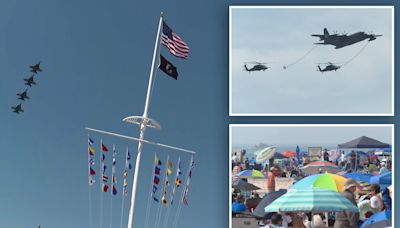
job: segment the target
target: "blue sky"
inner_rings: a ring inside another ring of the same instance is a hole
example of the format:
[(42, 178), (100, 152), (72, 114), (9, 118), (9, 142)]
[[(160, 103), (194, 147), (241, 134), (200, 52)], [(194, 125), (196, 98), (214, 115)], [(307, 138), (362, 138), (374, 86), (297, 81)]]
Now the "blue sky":
[[(189, 206), (183, 208), (178, 227), (221, 227), (226, 226), (228, 210), (225, 206), (228, 200), (225, 188), (219, 185), (228, 175), (228, 170), (221, 169), (220, 164), (225, 164), (227, 153), (214, 153), (229, 145), (220, 137), (227, 139), (226, 114), (227, 107), (223, 99), (215, 99), (228, 91), (226, 77), (218, 77), (227, 71), (227, 59), (222, 59), (220, 55), (213, 55), (207, 50), (216, 50), (222, 54), (226, 44), (222, 37), (227, 33), (212, 21), (227, 21), (227, 15), (218, 13), (228, 9), (223, 3), (210, 10), (211, 1), (198, 3), (155, 1), (151, 2), (121, 1), (69, 1), (55, 0), (15, 1), (8, 0), (0, 2), (0, 62), (2, 73), (0, 80), (0, 116), (2, 120), (0, 143), (1, 152), (0, 173), (2, 184), (0, 191), (0, 227), (36, 227), (39, 223), (44, 227), (67, 227), (88, 228), (87, 147), (87, 134), (83, 127), (92, 127), (137, 136), (139, 131), (137, 126), (123, 123), (122, 119), (129, 115), (142, 115), (157, 26), (161, 9), (165, 10), (165, 19), (169, 26), (188, 43), (191, 52), (188, 61), (172, 57), (162, 46), (162, 54), (178, 68), (179, 80), (175, 81), (158, 70), (149, 116), (162, 124), (162, 131), (149, 129), (146, 133), (146, 139), (198, 151), (188, 200)], [(145, 145), (143, 152), (135, 227), (143, 227), (153, 156), (156, 151), (164, 160), (169, 152), (176, 163), (177, 156), (175, 152)], [(25, 90), (22, 78), (30, 76), (28, 66), (40, 60), (44, 71), (35, 78), (38, 84), (27, 91), (32, 100), (22, 103), (25, 113), (18, 115), (12, 113), (10, 107), (17, 104), (16, 93)], [(119, 166), (124, 155), (125, 146), (130, 146), (134, 161), (136, 157), (136, 144), (110, 137), (102, 137), (110, 148), (113, 142), (117, 145)], [(93, 210), (95, 228), (99, 221), (99, 195), (97, 184), (93, 192)], [(115, 214), (113, 227), (119, 227), (120, 195), (114, 201)], [(109, 195), (104, 197), (104, 227), (108, 227), (109, 211)], [(187, 167), (190, 157), (182, 155), (184, 171)], [(210, 15), (206, 21), (201, 17), (206, 10)], [(119, 189), (121, 193), (122, 172), (119, 172)], [(225, 86), (225, 90), (209, 89), (211, 85), (221, 88)], [(128, 203), (126, 203), (124, 224), (127, 220)], [(94, 140), (99, 141), (99, 135), (93, 135)], [(208, 28), (215, 32), (207, 33)]]
[[(235, 114), (315, 113), (324, 114), (346, 113), (350, 114), (361, 113), (365, 114), (378, 113), (390, 114), (392, 110), (392, 15), (390, 9), (363, 9), (301, 8), (282, 9), (270, 8), (232, 8), (232, 23), (231, 78), (232, 82), (231, 95), (232, 102), (231, 111)], [(302, 61), (284, 70), (283, 66), (293, 63), (313, 47), (313, 43), (318, 42), (318, 38), (309, 36), (313, 34), (322, 34), (325, 27), (332, 33), (337, 32), (350, 34), (361, 31), (384, 35), (369, 44), (359, 56), (337, 71), (322, 73), (318, 72), (315, 63), (336, 62), (347, 62), (361, 50), (367, 41), (356, 44), (336, 50), (330, 45), (322, 45), (317, 47)], [(253, 72), (249, 73), (243, 70), (243, 64), (250, 61), (269, 62), (270, 69), (263, 72)]]

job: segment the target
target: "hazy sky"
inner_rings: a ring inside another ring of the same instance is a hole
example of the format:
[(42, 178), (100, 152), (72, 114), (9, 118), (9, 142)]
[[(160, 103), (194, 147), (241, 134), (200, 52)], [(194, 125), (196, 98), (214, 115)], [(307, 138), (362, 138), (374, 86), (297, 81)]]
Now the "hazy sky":
[(299, 126), (301, 125), (293, 126), (263, 126), (261, 125), (257, 126), (232, 126), (232, 145), (245, 144), (255, 145), (261, 142), (269, 145), (284, 144), (338, 144), (347, 142), (361, 136), (365, 136), (373, 138), (383, 142), (392, 144), (392, 128), (385, 126), (378, 126), (374, 127), (368, 126), (346, 126), (348, 127), (334, 125), (330, 126)]
[[(232, 23), (231, 78), (232, 82), (231, 93), (232, 102), (231, 111), (235, 114), (252, 113), (256, 114), (291, 113), (347, 113), (351, 114), (360, 113), (392, 113), (392, 20), (391, 9), (303, 9), (233, 8), (232, 13)], [(315, 63), (322, 62), (345, 62), (349, 60), (359, 52), (368, 41), (364, 41), (338, 50), (330, 45), (322, 45), (317, 47), (302, 61), (284, 70), (283, 66), (294, 62), (310, 50), (319, 39), (310, 34), (322, 34), (325, 27), (332, 33), (336, 31), (340, 33), (345, 32), (350, 34), (361, 31), (383, 35), (367, 45), (363, 52), (341, 69), (336, 72), (319, 73)], [(259, 72), (245, 72), (242, 64), (249, 61), (270, 62), (271, 69)]]

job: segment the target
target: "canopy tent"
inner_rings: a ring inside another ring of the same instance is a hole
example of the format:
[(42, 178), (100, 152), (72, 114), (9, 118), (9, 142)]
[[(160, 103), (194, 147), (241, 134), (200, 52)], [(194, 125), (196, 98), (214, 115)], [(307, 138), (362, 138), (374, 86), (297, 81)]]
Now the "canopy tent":
[(357, 138), (345, 143), (340, 144), (339, 143), (338, 148), (343, 149), (362, 148), (364, 149), (369, 148), (390, 148), (390, 144), (384, 143), (379, 141), (375, 139), (364, 136)]

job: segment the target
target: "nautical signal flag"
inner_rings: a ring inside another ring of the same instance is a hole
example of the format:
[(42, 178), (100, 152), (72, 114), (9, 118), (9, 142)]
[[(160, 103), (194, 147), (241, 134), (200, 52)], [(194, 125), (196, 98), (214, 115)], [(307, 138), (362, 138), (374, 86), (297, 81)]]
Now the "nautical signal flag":
[(102, 178), (103, 180), (103, 182), (107, 183), (108, 181), (108, 176), (103, 174)]
[(189, 53), (189, 48), (187, 44), (174, 32), (172, 30), (163, 20), (162, 37), (162, 44), (168, 49), (171, 54), (177, 57), (182, 58), (187, 58)]
[(89, 186), (93, 186), (95, 182), (95, 181), (90, 175), (89, 177)]
[(175, 185), (177, 188), (181, 185), (182, 181), (178, 178), (176, 178)]
[(156, 165), (162, 165), (161, 159), (160, 161), (157, 155), (155, 155), (154, 165), (158, 166)]
[(154, 172), (155, 175), (160, 175), (160, 168), (157, 166), (156, 165)]
[(172, 174), (173, 170), (172, 172), (172, 168), (173, 164), (172, 166), (172, 161), (168, 160), (167, 167), (167, 174), (168, 176)]
[(178, 79), (178, 75), (177, 68), (164, 57), (160, 54), (160, 65), (157, 67), (161, 70), (168, 75), (176, 80)]
[(154, 181), (153, 179), (154, 184), (158, 185), (160, 180), (159, 177), (155, 176), (154, 177)]
[(91, 138), (88, 138), (88, 144), (91, 146), (93, 146), (94, 142)]
[(95, 152), (93, 147), (89, 147), (89, 152), (90, 156), (94, 156), (94, 154)]
[(103, 152), (107, 152), (108, 150), (108, 149), (102, 142), (101, 147)]
[(107, 192), (108, 188), (108, 185), (103, 183), (103, 191), (106, 192)]
[(167, 201), (165, 196), (162, 196), (162, 203), (165, 205), (167, 205)]
[(90, 175), (96, 175), (96, 174), (95, 170), (91, 167), (90, 168)]
[(118, 194), (117, 193), (117, 190), (114, 184), (112, 187), (113, 196), (114, 195)]
[(131, 156), (129, 150), (127, 150), (127, 157), (126, 164), (130, 170), (131, 168), (132, 170), (132, 166), (130, 162), (131, 158)]

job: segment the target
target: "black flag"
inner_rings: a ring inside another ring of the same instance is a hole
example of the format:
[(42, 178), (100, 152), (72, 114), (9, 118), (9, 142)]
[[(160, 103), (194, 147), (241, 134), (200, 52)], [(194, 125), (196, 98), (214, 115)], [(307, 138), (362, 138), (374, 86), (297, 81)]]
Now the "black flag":
[(177, 80), (178, 76), (177, 68), (174, 66), (165, 58), (160, 54), (160, 65), (157, 67), (168, 75), (172, 77), (176, 80)]

